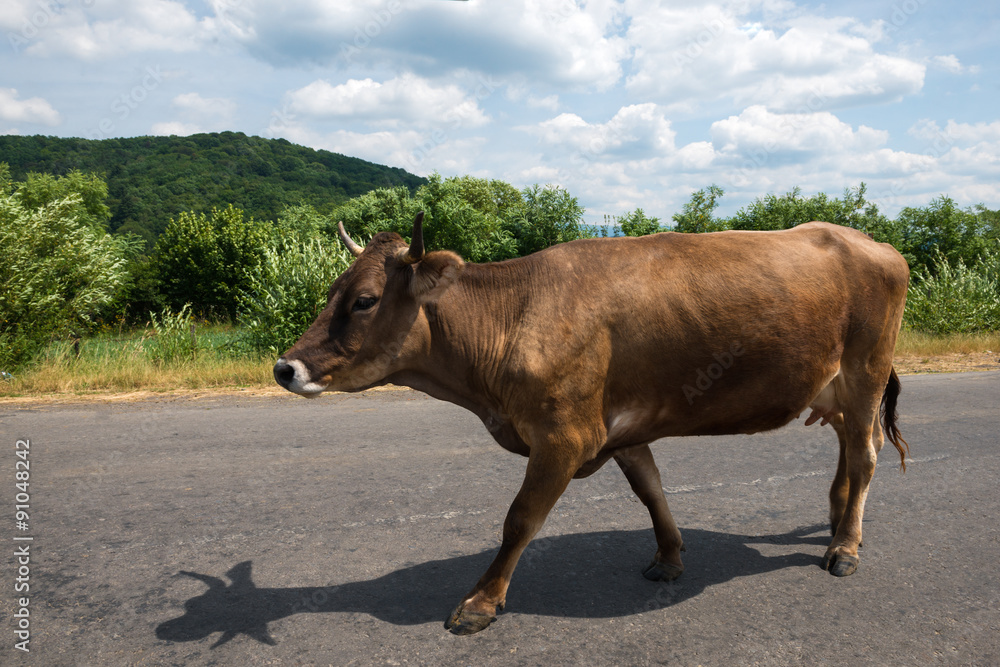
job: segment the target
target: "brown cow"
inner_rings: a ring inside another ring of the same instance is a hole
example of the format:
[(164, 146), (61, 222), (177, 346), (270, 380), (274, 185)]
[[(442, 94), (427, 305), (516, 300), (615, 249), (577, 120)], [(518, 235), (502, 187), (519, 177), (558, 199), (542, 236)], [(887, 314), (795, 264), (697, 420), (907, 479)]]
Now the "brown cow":
[(525, 479), (505, 519), (502, 544), (494, 562), (445, 623), (454, 633), (465, 634), (485, 629), (502, 607), (517, 560), (571, 480), (590, 475), (613, 457), (651, 514), (658, 550), (643, 575), (652, 580), (671, 580), (682, 574), (682, 538), (670, 514), (649, 443), (667, 436), (754, 433), (784, 426), (811, 407), (809, 422), (831, 422), (840, 442), (840, 459), (830, 493), (832, 540), (821, 564), (833, 574), (846, 577), (857, 569), (864, 504), (884, 432), (903, 458), (905, 444), (896, 427), (895, 405), (900, 386), (891, 362), (908, 286), (908, 265), (896, 250), (852, 229), (816, 222), (777, 232), (664, 233), (640, 238), (586, 239), (558, 245), (523, 258), (483, 265), (467, 264), (453, 251), (424, 252), (420, 213), (409, 246), (395, 233), (379, 233), (362, 249), (340, 228), (343, 241), (358, 259), (330, 287), (328, 304), (298, 342), (275, 364), (274, 375), (283, 387), (307, 397), (329, 390), (356, 391), (388, 383), (410, 387), (474, 411), (503, 448), (528, 457)]

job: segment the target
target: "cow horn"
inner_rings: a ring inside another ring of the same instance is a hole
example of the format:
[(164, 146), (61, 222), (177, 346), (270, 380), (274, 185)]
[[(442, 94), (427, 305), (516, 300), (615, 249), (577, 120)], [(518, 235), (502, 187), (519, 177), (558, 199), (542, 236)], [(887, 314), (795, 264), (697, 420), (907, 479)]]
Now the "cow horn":
[(407, 264), (413, 264), (421, 261), (424, 255), (424, 247), (422, 231), (422, 223), (424, 216), (424, 212), (422, 211), (415, 216), (410, 247), (406, 253), (400, 259)]
[(342, 221), (338, 221), (338, 226), (339, 234), (342, 241), (353, 256), (357, 257), (361, 255), (364, 249), (364, 248), (351, 239), (350, 237), (346, 232)]

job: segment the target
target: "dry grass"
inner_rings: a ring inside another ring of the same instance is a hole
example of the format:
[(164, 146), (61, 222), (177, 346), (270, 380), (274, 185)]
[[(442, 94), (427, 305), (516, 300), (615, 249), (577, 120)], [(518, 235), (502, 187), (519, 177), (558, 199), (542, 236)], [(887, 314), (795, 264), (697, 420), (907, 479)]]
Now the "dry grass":
[(272, 362), (240, 359), (209, 359), (159, 364), (146, 359), (132, 359), (122, 358), (104, 364), (85, 361), (75, 364), (63, 364), (46, 361), (16, 377), (13, 381), (0, 385), (0, 396), (102, 393), (116, 393), (140, 391), (160, 392), (181, 389), (206, 389), (273, 386)]
[(931, 334), (903, 329), (897, 341), (896, 356), (937, 356), (949, 354), (968, 354), (983, 353), (995, 351), (1000, 355), (1000, 332), (960, 333), (941, 335)]
[(158, 359), (154, 342), (147, 331), (139, 331), (121, 338), (106, 336), (83, 340), (78, 357), (70, 342), (54, 342), (33, 365), (18, 372), (13, 380), (0, 382), (0, 397), (105, 394), (137, 392), (162, 392), (179, 390), (205, 390), (271, 387), (274, 383), (272, 371), (273, 360), (241, 357), (230, 354), (224, 347), (232, 332), (209, 330), (199, 337), (199, 349), (188, 358)]
[(1000, 370), (1000, 332), (964, 333), (937, 335), (907, 330), (903, 330), (897, 342), (894, 365), (899, 373), (909, 373), (959, 372), (981, 370)]

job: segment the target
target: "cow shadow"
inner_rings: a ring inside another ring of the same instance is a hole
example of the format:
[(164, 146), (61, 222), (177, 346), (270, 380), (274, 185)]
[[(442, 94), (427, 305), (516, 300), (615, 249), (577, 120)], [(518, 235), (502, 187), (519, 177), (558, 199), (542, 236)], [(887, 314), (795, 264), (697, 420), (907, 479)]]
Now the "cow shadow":
[[(751, 544), (808, 545), (826, 546), (829, 542), (828, 524), (800, 528), (781, 535), (751, 536), (687, 528), (683, 533), (688, 552), (686, 572), (677, 582), (647, 582), (640, 574), (655, 544), (651, 529), (636, 531), (607, 531), (554, 536), (535, 540), (523, 554), (506, 600), (510, 612), (551, 616), (596, 618), (623, 617), (677, 604), (701, 593), (705, 588), (744, 576), (752, 576), (792, 567), (819, 566), (821, 551), (765, 557)], [(157, 625), (155, 632), (158, 639), (176, 642), (200, 640), (222, 632), (213, 649), (242, 633), (268, 645), (275, 643), (269, 632), (268, 623), (299, 613), (361, 612), (395, 625), (412, 625), (442, 621), (492, 561), (495, 550), (488, 551), (412, 565), (371, 580), (324, 586), (285, 588), (257, 588), (252, 579), (252, 561), (239, 562), (225, 574), (231, 583), (212, 575), (183, 571), (179, 575), (197, 579), (208, 585), (208, 590), (184, 603), (185, 614)]]

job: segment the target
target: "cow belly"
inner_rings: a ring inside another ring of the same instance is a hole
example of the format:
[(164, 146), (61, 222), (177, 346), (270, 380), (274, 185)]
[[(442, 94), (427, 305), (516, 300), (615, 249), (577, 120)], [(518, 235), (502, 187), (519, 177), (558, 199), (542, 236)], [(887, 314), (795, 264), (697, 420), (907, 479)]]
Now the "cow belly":
[[(607, 415), (605, 421), (607, 432), (605, 445), (614, 448), (641, 444), (662, 437), (676, 435), (710, 435), (740, 433), (754, 433), (778, 428), (801, 416), (802, 403), (795, 404), (793, 398), (791, 403), (773, 403), (760, 406), (760, 410), (748, 415), (731, 405), (729, 410), (721, 408), (723, 414), (713, 410), (713, 419), (709, 422), (689, 422), (678, 414), (677, 407), (668, 404), (652, 405), (635, 405), (614, 408)], [(811, 410), (805, 424), (810, 425), (818, 421), (825, 425), (842, 412), (847, 390), (843, 375), (839, 370), (805, 406)], [(731, 422), (723, 417), (727, 413), (732, 417)]]

